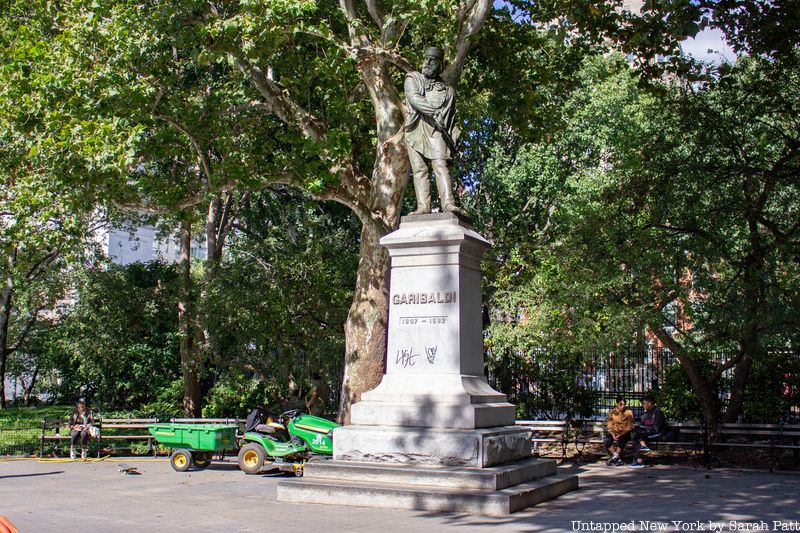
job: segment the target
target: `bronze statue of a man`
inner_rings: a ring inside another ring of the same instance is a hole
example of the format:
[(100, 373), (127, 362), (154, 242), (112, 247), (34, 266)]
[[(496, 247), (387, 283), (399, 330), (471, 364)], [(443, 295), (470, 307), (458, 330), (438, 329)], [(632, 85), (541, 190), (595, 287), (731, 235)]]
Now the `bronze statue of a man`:
[(437, 47), (430, 47), (425, 51), (421, 72), (411, 72), (406, 75), (404, 86), (407, 109), (407, 118), (405, 128), (405, 135), (410, 163), (413, 175), (417, 209), (410, 214), (423, 214), (431, 212), (431, 198), (428, 161), (430, 161), (435, 177), (442, 211), (461, 213), (455, 203), (447, 162), (456, 156), (455, 141), (459, 132), (455, 124), (455, 96), (453, 88), (439, 78), (443, 70), (444, 56), (443, 50)]

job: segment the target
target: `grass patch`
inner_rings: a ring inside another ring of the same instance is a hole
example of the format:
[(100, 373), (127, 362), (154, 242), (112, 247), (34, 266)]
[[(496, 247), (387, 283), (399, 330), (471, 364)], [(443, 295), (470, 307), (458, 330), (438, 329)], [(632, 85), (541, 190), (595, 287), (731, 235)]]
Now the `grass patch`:
[(50, 406), (24, 407), (13, 407), (0, 410), (0, 429), (37, 428), (41, 428), (42, 418), (68, 418), (75, 407), (68, 405), (52, 405)]
[(26, 455), (37, 452), (40, 447), (41, 426), (43, 418), (68, 418), (74, 407), (67, 405), (52, 405), (50, 406), (22, 407), (12, 407), (0, 410), (0, 455)]

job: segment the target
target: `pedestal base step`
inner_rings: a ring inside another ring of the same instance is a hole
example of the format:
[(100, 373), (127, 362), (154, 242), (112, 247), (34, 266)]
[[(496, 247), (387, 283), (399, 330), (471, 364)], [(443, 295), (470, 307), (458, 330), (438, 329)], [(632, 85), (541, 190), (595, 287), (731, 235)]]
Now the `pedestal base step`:
[(505, 515), (556, 497), (578, 488), (578, 476), (557, 476), (555, 461), (531, 458), (498, 466), (481, 468), (450, 467), (425, 465), (334, 461), (312, 462), (306, 464), (304, 479), (280, 481), (277, 491), (278, 501), (304, 503), (312, 503), (461, 512), (497, 516)]
[(339, 481), (352, 481), (362, 483), (390, 484), (406, 486), (428, 486), (465, 489), (499, 490), (532, 480), (557, 474), (557, 469), (555, 460), (532, 458), (503, 465), (483, 468), (464, 468), (407, 464), (375, 463), (347, 461), (324, 461), (307, 463), (305, 467), (305, 480), (325, 479)]
[(278, 484), (277, 499), (284, 502), (330, 504), (369, 507), (455, 512), (495, 516), (503, 516), (554, 498), (578, 488), (578, 476), (555, 475), (534, 480), (497, 491), (444, 488), (425, 486), (409, 486), (385, 484), (368, 484), (361, 482), (339, 481), (324, 479), (300, 479), (283, 481)]
[(497, 465), (502, 465), (526, 459), (531, 456), (530, 430), (519, 426), (506, 426), (474, 429), (432, 428), (348, 425), (336, 428), (333, 437), (335, 461), (357, 461), (390, 464), (395, 463), (485, 468)]

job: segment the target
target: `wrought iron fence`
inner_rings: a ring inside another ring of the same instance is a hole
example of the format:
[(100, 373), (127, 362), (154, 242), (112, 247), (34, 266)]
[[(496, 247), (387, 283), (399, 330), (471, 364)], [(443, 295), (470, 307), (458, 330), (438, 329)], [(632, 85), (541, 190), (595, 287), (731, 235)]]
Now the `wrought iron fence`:
[[(669, 350), (651, 347), (644, 349), (629, 349), (605, 352), (565, 353), (542, 349), (521, 353), (490, 354), (487, 358), (486, 376), (492, 386), (508, 395), (509, 402), (517, 405), (517, 416), (532, 418), (560, 418), (576, 416), (603, 418), (619, 396), (625, 397), (637, 417), (641, 414), (640, 400), (646, 392), (657, 392), (667, 384), (669, 373), (676, 372), (680, 362)], [(789, 351), (771, 351), (770, 355), (781, 356), (790, 363), (783, 370), (782, 395), (789, 405), (789, 415), (796, 419), (800, 416), (800, 353)], [(733, 369), (724, 372), (720, 381), (720, 402), (725, 403), (730, 395), (729, 385)], [(724, 365), (734, 354), (726, 352), (710, 353), (711, 366)]]

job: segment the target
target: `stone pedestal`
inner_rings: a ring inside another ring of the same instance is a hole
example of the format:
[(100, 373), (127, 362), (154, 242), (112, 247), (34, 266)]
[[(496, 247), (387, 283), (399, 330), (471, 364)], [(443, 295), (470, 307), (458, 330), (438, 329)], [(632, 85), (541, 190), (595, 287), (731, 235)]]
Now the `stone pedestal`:
[[(555, 463), (545, 461), (532, 468), (529, 430), (514, 426), (514, 406), (508, 403), (505, 395), (491, 388), (484, 377), (480, 259), (491, 245), (473, 229), (468, 219), (449, 213), (403, 217), (399, 229), (380, 240), (391, 256), (390, 299), (386, 372), (381, 383), (352, 406), (351, 425), (334, 430), (334, 462), (307, 465), (305, 481), (281, 482), (278, 491), (279, 500), (378, 506), (382, 500), (407, 501), (409, 508), (463, 511), (490, 514), (508, 513), (577, 488), (577, 478), (555, 478)], [(475, 487), (473, 481), (499, 475), (515, 483)]]

